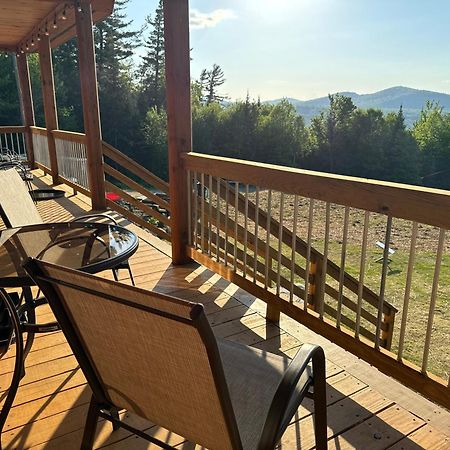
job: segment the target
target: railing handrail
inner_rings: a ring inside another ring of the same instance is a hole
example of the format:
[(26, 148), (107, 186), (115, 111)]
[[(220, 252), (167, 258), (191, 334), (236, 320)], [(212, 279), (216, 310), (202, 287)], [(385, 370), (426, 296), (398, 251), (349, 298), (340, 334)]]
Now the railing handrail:
[(243, 183), (256, 185), (264, 188), (277, 190), (290, 194), (295, 194), (314, 199), (347, 206), (439, 227), (450, 229), (450, 192), (443, 190), (383, 181), (338, 175), (280, 166), (209, 155), (192, 152), (183, 156), (186, 170), (197, 171), (230, 180), (238, 180)]
[(0, 134), (19, 133), (25, 132), (27, 128), (24, 126), (0, 126)]
[(47, 136), (47, 129), (42, 127), (34, 126), (30, 126), (30, 129), (33, 134), (37, 134)]
[(62, 139), (67, 141), (85, 144), (86, 139), (86, 135), (83, 133), (73, 132), (61, 130), (52, 130), (51, 132), (53, 135), (55, 139)]
[(167, 194), (169, 193), (169, 186), (167, 182), (166, 182), (149, 171), (121, 152), (109, 144), (103, 141), (103, 151), (104, 155), (110, 158), (122, 166), (138, 176), (143, 180), (154, 186), (159, 189), (163, 192)]

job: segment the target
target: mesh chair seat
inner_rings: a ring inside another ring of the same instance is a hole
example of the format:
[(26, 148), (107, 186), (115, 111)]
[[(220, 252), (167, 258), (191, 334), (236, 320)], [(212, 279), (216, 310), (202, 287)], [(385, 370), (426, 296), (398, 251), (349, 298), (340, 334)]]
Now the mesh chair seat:
[[(287, 368), (291, 362), (290, 358), (275, 355), (256, 348), (241, 345), (225, 340), (218, 340), (218, 346), (235, 415), (244, 449), (255, 449), (261, 435), (273, 398)], [(305, 388), (312, 380), (312, 371), (309, 365), (298, 382), (297, 387), (299, 391)], [(272, 370), (266, 370), (269, 364)]]

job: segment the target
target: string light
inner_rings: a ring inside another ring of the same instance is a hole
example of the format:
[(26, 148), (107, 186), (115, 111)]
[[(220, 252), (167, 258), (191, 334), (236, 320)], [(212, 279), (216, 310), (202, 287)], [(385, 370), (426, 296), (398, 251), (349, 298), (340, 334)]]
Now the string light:
[(48, 30), (48, 26), (46, 22), (46, 24), (44, 33), (46, 36), (50, 36), (48, 35), (50, 34)]
[(56, 29), (58, 25), (57, 24), (56, 15), (55, 15), (53, 23), (53, 28)]
[(27, 41), (26, 44), (25, 48), (28, 52), (29, 49), (29, 46)]
[(41, 35), (40, 34), (41, 30), (39, 30), (39, 33), (37, 35), (37, 40), (38, 42), (41, 41)]
[(64, 9), (62, 13), (61, 18), (62, 20), (66, 20), (67, 19), (66, 10), (66, 5), (64, 5)]
[(31, 44), (32, 48), (33, 47), (35, 46), (34, 37), (32, 37)]

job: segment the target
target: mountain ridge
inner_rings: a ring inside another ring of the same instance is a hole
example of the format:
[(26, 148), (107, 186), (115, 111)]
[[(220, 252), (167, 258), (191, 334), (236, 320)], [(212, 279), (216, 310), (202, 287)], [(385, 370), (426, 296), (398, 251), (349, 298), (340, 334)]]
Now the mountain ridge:
[[(380, 109), (385, 113), (399, 110), (400, 106), (402, 106), (406, 124), (410, 127), (419, 118), (421, 110), (425, 106), (427, 101), (432, 101), (437, 102), (446, 110), (450, 110), (450, 95), (444, 93), (433, 91), (417, 89), (401, 86), (395, 86), (372, 93), (366, 94), (359, 94), (355, 92), (338, 92), (351, 98), (356, 106), (360, 108), (367, 109), (371, 108)], [(329, 100), (328, 96), (307, 100), (301, 100), (286, 97), (267, 101), (263, 103), (276, 104), (285, 99), (289, 101), (295, 108), (298, 114), (303, 115), (307, 124), (316, 115), (329, 106)]]

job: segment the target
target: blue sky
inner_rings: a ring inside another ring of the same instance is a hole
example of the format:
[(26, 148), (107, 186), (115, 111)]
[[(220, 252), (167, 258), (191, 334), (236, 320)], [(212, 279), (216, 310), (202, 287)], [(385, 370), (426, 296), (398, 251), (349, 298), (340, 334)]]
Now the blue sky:
[[(202, 68), (210, 68), (215, 62), (223, 68), (226, 80), (221, 92), (233, 99), (245, 97), (248, 89), (251, 97), (265, 99), (291, 97), (306, 100), (339, 91), (351, 91), (367, 93), (398, 85), (450, 93), (450, 0), (440, 0), (328, 0), (190, 0), (191, 17), (192, 77), (197, 79)], [(128, 12), (136, 27), (142, 24), (145, 16), (155, 10), (158, 0), (130, 0)]]

